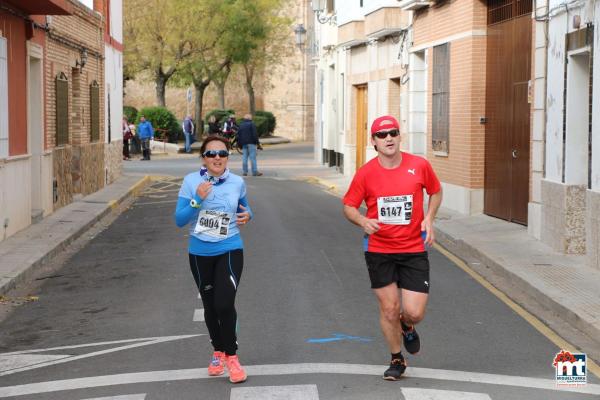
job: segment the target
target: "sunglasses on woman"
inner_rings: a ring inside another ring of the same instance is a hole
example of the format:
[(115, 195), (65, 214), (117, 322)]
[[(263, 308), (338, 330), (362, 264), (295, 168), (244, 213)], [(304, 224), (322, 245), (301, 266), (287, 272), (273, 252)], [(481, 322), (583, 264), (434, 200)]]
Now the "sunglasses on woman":
[(380, 139), (385, 139), (389, 135), (392, 137), (397, 137), (399, 134), (399, 130), (391, 130), (389, 131), (382, 131), (376, 132), (372, 135)]
[(225, 158), (229, 156), (229, 152), (226, 150), (217, 150), (219, 151), (213, 150), (208, 150), (203, 153), (202, 154), (203, 157), (212, 158), (216, 158), (214, 157), (218, 156), (221, 158)]

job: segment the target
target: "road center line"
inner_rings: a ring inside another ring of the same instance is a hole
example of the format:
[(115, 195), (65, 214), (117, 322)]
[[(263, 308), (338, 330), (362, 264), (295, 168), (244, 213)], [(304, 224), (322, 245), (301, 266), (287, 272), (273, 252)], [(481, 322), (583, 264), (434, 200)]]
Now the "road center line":
[(431, 389), (409, 388), (402, 388), (401, 391), (404, 396), (405, 400), (491, 400), (489, 395), (482, 393), (476, 393), (456, 391), (436, 390)]
[[(37, 394), (52, 392), (129, 384), (205, 379), (209, 378), (206, 368), (167, 370), (120, 374), (42, 382), (12, 386), (0, 387), (0, 398)], [(576, 393), (600, 395), (600, 385), (590, 384), (580, 387), (556, 387), (555, 380), (460, 371), (444, 370), (412, 367), (407, 370), (405, 379), (427, 379), (495, 385), (508, 386)], [(268, 376), (310, 374), (368, 375), (380, 377), (386, 365), (376, 365), (329, 363), (305, 363), (298, 364), (258, 365), (245, 367), (249, 376)], [(226, 379), (212, 377), (210, 379)]]
[(268, 386), (233, 388), (231, 388), (230, 400), (277, 400), (281, 399), (290, 400), (319, 400), (318, 390), (316, 385), (290, 385), (286, 386)]
[(132, 394), (130, 395), (113, 396), (107, 397), (95, 398), (83, 399), (86, 400), (145, 400), (146, 396), (146, 394)]

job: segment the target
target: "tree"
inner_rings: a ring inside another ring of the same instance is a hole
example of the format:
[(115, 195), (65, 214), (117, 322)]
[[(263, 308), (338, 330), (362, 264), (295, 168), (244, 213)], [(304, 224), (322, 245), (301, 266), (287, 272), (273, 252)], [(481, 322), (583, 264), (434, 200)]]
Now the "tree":
[(239, 14), (241, 16), (240, 25), (245, 28), (244, 35), (240, 35), (235, 46), (237, 50), (231, 60), (242, 65), (244, 72), (246, 89), (248, 96), (250, 113), (254, 114), (256, 110), (256, 100), (254, 84), (255, 79), (260, 73), (267, 81), (269, 76), (263, 73), (266, 66), (276, 64), (291, 49), (289, 45), (289, 34), (291, 30), (291, 21), (287, 18), (280, 15), (283, 0), (238, 0), (236, 3), (241, 10)]
[(226, 45), (236, 33), (235, 28), (229, 21), (234, 10), (232, 6), (236, 0), (204, 0), (196, 5), (199, 9), (199, 15), (203, 15), (202, 19), (196, 21), (193, 28), (195, 40), (191, 54), (181, 65), (174, 77), (173, 84), (182, 87), (193, 84), (195, 92), (195, 122), (201, 134), (205, 130), (202, 118), (204, 93), (212, 81), (222, 73), (222, 71), (230, 67), (231, 57)]
[(226, 67), (214, 76), (214, 81), (216, 88), (217, 86), (219, 101), (219, 109), (225, 109), (225, 86), (230, 75), (232, 68), (230, 63)]
[(156, 85), (156, 101), (159, 106), (165, 106), (165, 87), (183, 61), (191, 55), (194, 50), (194, 46), (196, 30), (188, 28), (193, 25), (193, 19), (197, 12), (199, 2), (195, 0), (125, 0), (124, 9), (124, 32), (127, 45), (125, 49), (125, 71), (128, 76), (134, 76), (140, 72), (145, 71), (150, 73)]

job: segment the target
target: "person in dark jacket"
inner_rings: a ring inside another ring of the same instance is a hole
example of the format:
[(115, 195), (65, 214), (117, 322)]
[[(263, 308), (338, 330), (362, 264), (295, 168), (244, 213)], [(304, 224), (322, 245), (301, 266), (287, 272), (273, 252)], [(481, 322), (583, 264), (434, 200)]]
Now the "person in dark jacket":
[(215, 116), (216, 115), (211, 115), (208, 120), (208, 134), (209, 136), (214, 135), (218, 135), (221, 133), (221, 129), (219, 124)]
[(243, 150), (242, 168), (244, 177), (248, 175), (248, 159), (250, 157), (252, 173), (253, 176), (259, 176), (263, 175), (257, 168), (257, 161), (256, 157), (257, 149), (260, 145), (257, 132), (256, 126), (252, 120), (252, 116), (250, 114), (246, 114), (239, 127), (237, 134), (238, 140), (238, 144)]

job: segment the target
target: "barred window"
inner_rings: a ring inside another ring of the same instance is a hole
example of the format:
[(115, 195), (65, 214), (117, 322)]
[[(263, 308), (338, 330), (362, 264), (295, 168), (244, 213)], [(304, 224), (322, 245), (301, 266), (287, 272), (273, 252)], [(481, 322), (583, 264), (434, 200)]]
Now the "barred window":
[(450, 43), (433, 47), (433, 70), (432, 105), (432, 147), (435, 152), (448, 153), (449, 149), (449, 105), (450, 49)]
[(100, 89), (98, 84), (95, 80), (90, 86), (90, 137), (92, 142), (98, 141), (100, 138)]
[(69, 109), (68, 94), (69, 90), (68, 83), (68, 77), (62, 72), (55, 78), (56, 90), (56, 143), (58, 146), (70, 143), (69, 142)]

